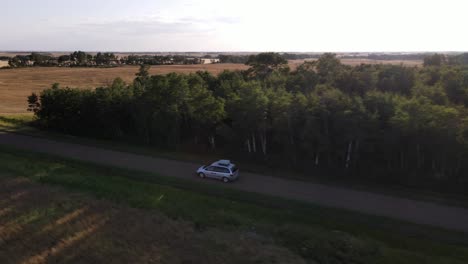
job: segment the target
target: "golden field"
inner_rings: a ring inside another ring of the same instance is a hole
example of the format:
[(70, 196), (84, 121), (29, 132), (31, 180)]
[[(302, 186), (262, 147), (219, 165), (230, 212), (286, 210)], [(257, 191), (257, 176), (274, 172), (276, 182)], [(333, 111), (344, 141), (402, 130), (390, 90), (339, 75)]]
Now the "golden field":
[[(93, 88), (110, 84), (115, 78), (120, 77), (126, 82), (130, 83), (135, 77), (135, 75), (139, 68), (138, 66), (123, 66), (125, 67), (107, 68), (71, 68), (49, 67), (41, 67), (10, 69), (0, 70), (0, 113), (22, 113), (26, 112), (27, 104), (27, 97), (33, 92), (39, 92), (55, 83), (59, 83), (63, 87), (67, 86), (81, 88)], [(152, 66), (150, 70), (150, 74), (166, 74), (171, 72), (184, 73), (197, 72), (195, 71), (206, 70), (214, 74), (218, 74), (224, 70), (247, 69), (247, 66), (240, 64), (208, 64), (206, 65), (174, 65)]]
[[(124, 66), (113, 68), (72, 68), (50, 67), (41, 67), (10, 69), (6, 69), (0, 70), (0, 113), (25, 113), (27, 106), (27, 97), (33, 92), (39, 92), (55, 83), (59, 83), (63, 87), (67, 86), (81, 88), (93, 88), (110, 84), (115, 78), (119, 77), (129, 83), (135, 78), (135, 74), (138, 70), (138, 66)], [(247, 69), (248, 66), (241, 64), (207, 64), (205, 65), (168, 65), (152, 66), (150, 70), (150, 74), (166, 74), (172, 72), (183, 73), (187, 73), (206, 70), (216, 75), (224, 70), (240, 70)], [(369, 63), (376, 64), (380, 63), (403, 64), (409, 66), (417, 66), (423, 63), (420, 61), (380, 61), (364, 59), (342, 59), (342, 63), (350, 65), (358, 65), (362, 63)], [(288, 63), (293, 70), (305, 60), (293, 60)]]
[(8, 61), (6, 61), (0, 60), (0, 68), (9, 66)]

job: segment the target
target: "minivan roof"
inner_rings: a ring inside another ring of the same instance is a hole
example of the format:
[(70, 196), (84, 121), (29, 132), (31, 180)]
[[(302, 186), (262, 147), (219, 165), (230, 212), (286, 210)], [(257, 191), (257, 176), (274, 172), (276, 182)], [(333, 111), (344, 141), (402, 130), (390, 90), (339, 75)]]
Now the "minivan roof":
[(219, 160), (211, 164), (213, 165), (226, 167), (230, 167), (229, 168), (234, 166), (236, 165), (232, 164), (230, 160)]

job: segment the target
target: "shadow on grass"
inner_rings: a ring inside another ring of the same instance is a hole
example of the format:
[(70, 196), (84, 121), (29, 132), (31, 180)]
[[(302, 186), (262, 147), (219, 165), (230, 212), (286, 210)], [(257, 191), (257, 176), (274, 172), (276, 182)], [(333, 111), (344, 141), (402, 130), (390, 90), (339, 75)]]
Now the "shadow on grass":
[[(113, 263), (117, 264), (132, 263), (202, 263), (210, 264), (263, 263), (276, 263), (295, 264), (306, 263), (286, 249), (269, 242), (246, 238), (239, 232), (226, 232), (218, 230), (211, 230), (204, 232), (196, 232), (190, 222), (172, 219), (155, 212), (130, 208), (105, 201), (99, 201), (81, 194), (66, 192), (61, 188), (50, 187), (32, 182), (24, 187), (22, 191), (29, 193), (10, 201), (15, 207), (11, 215), (0, 217), (0, 263)], [(10, 181), (9, 179), (3, 179), (0, 174), (0, 195), (9, 197), (20, 190), (2, 187), (2, 183)], [(212, 251), (214, 246), (223, 250)], [(237, 245), (234, 249), (231, 244)]]
[(4, 116), (0, 116), (0, 121), (11, 124), (17, 125), (21, 125), (26, 123), (26, 121), (19, 119), (18, 119)]

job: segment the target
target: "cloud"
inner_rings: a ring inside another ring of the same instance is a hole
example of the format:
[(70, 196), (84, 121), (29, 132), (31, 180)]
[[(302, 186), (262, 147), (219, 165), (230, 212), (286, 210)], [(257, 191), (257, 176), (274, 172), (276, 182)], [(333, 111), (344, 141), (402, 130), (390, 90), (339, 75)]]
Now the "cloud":
[(213, 17), (203, 16), (196, 17), (190, 16), (192, 17), (184, 17), (179, 19), (179, 22), (180, 21), (192, 24), (196, 23), (199, 24), (216, 24), (220, 25), (225, 24), (235, 24), (240, 22), (242, 20), (238, 17), (222, 16), (217, 16)]
[(53, 49), (57, 43), (61, 50), (114, 51), (170, 51), (193, 50), (208, 50), (223, 49), (222, 43), (217, 40), (217, 35), (221, 24), (231, 23), (234, 19), (216, 17), (212, 18), (206, 17), (183, 17), (177, 18), (171, 17), (167, 18), (160, 16), (144, 16), (140, 17), (132, 17), (113, 19), (89, 19), (77, 21), (65, 25), (55, 24), (53, 28), (49, 27), (49, 37), (44, 37), (36, 38), (35, 47)]
[(190, 17), (174, 18), (168, 19), (163, 17), (153, 16), (146, 16), (146, 17), (119, 19), (115, 20), (100, 20), (98, 19), (61, 27), (61, 31), (68, 33), (74, 33), (78, 35), (83, 35), (106, 36), (115, 35), (135, 37), (136, 36), (160, 36), (164, 37), (177, 36), (210, 35), (223, 24), (229, 24), (236, 23), (238, 19), (231, 17), (204, 17), (200, 16), (196, 17)]

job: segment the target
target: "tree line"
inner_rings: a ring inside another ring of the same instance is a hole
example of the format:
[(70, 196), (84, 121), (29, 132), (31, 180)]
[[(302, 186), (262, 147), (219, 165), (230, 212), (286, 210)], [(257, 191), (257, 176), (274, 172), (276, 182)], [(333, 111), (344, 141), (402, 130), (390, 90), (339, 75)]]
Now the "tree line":
[[(247, 63), (250, 58), (261, 54), (249, 55), (227, 55), (221, 54), (217, 57), (219, 58), (221, 63), (238, 63), (243, 64)], [(317, 54), (299, 53), (283, 53), (279, 54), (280, 53), (277, 54), (287, 60), (292, 60), (318, 58), (321, 56)]]
[(424, 66), (432, 66), (453, 65), (468, 65), (468, 53), (464, 53), (457, 55), (449, 56), (442, 54), (437, 54), (437, 53), (430, 56), (426, 56), (424, 59)]
[(141, 66), (133, 83), (127, 84), (118, 78), (110, 86), (87, 90), (55, 86), (29, 97), (29, 110), (34, 111), (42, 127), (76, 135), (125, 141), (177, 150), (190, 148), (223, 154), (234, 159), (253, 161), (273, 167), (282, 167), (310, 174), (342, 175), (367, 178), (382, 182), (394, 182), (439, 188), (445, 187), (465, 191), (468, 185), (468, 67), (461, 65), (426, 66), (421, 68), (398, 65), (365, 65), (353, 66), (343, 65), (335, 54), (324, 54), (317, 61), (304, 63), (291, 72), (284, 57), (275, 53), (265, 53), (249, 57), (247, 64), (252, 67), (245, 71), (225, 71), (217, 76), (204, 72), (185, 74), (149, 75), (147, 66)]
[(100, 52), (95, 55), (80, 51), (76, 51), (68, 55), (54, 56), (52, 54), (46, 53), (33, 52), (29, 55), (17, 55), (9, 59), (9, 66), (13, 68), (23, 67), (40, 66), (60, 66), (65, 67), (82, 66), (99, 66), (112, 65), (119, 64), (118, 59), (116, 55), (112, 53), (102, 53)]
[(130, 65), (143, 65), (141, 64), (150, 65), (172, 65), (174, 64), (179, 65), (200, 64), (202, 63), (201, 58), (197, 57), (190, 56), (184, 55), (129, 55), (129, 56), (122, 58), (122, 63)]
[[(76, 51), (68, 55), (54, 56), (49, 53), (45, 53), (33, 52), (29, 55), (17, 55), (12, 58), (3, 56), (0, 60), (8, 60), (11, 68), (36, 66), (85, 67), (129, 65), (177, 65), (202, 64), (204, 58), (218, 59), (220, 63), (236, 63), (243, 64), (247, 63), (250, 58), (261, 54), (249, 55), (230, 55), (220, 54), (216, 56), (206, 55), (202, 57), (183, 55), (145, 55), (131, 54), (127, 56), (118, 56), (110, 52), (98, 53), (94, 55), (81, 51)], [(356, 58), (382, 60), (423, 60), (425, 65), (438, 66), (442, 64), (455, 65), (468, 65), (468, 53), (450, 56), (442, 54), (429, 55), (425, 54), (374, 54), (364, 55), (358, 53), (354, 54), (343, 55), (339, 58)], [(320, 54), (297, 53), (279, 53), (277, 54), (287, 60), (310, 59), (316, 59), (320, 57)]]
[(198, 64), (202, 63), (201, 58), (197, 57), (182, 55), (131, 55), (119, 57), (113, 53), (107, 52), (103, 53), (99, 52), (95, 55), (90, 54), (82, 51), (76, 51), (68, 55), (54, 56), (51, 54), (34, 52), (29, 55), (17, 55), (12, 58), (8, 57), (9, 66), (13, 68), (39, 66), (80, 67), (112, 66), (125, 65), (140, 65), (144, 64), (149, 65), (160, 65), (183, 64)]

